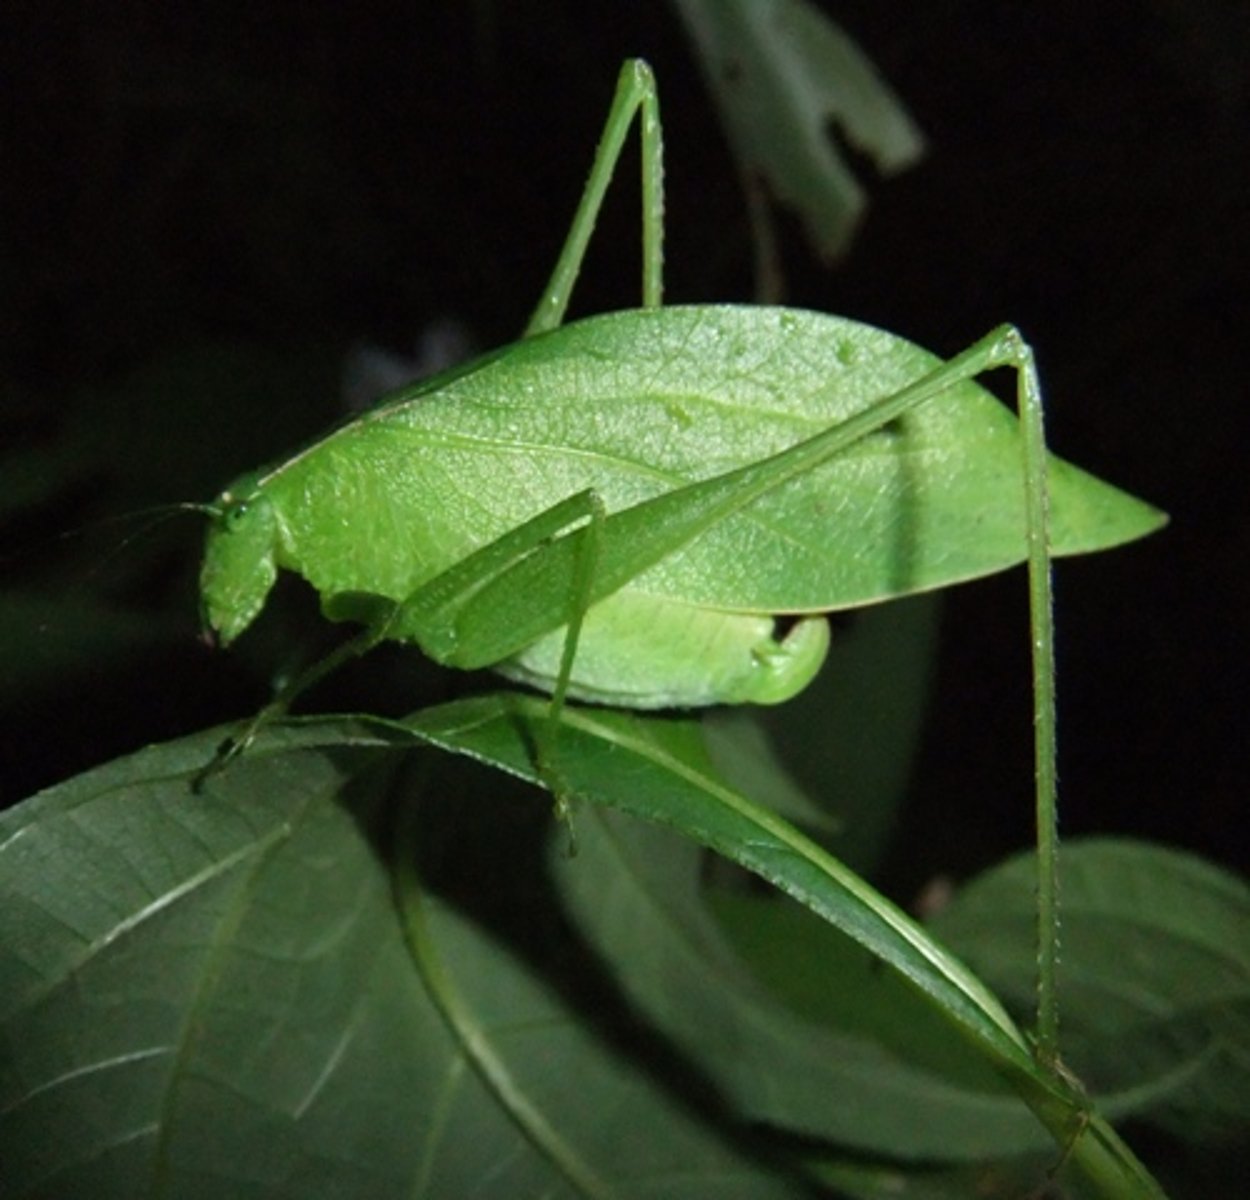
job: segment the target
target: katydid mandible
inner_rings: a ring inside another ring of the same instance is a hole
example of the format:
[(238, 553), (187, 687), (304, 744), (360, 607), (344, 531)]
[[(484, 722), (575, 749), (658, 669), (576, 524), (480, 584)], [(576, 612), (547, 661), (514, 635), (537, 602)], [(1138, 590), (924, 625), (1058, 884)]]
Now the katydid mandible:
[[(388, 639), (414, 643), (440, 664), (490, 668), (551, 693), (551, 738), (564, 698), (643, 708), (782, 702), (808, 685), (827, 653), (827, 612), (942, 586), (1028, 561), (1033, 624), (1041, 858), (1053, 865), (1053, 707), (1050, 624), (1050, 556), (1096, 550), (1141, 536), (1163, 522), (1158, 511), (1046, 453), (1032, 351), (1012, 327), (1002, 326), (947, 363), (888, 333), (843, 318), (785, 308), (719, 305), (662, 307), (662, 144), (655, 83), (646, 63), (626, 63), (580, 205), (551, 279), (519, 342), (397, 393), (286, 460), (233, 482), (214, 503), (201, 580), (204, 621), (224, 644), (236, 639), (260, 613), (280, 568), (296, 572), (317, 588), (327, 618), (363, 624), (363, 631), (284, 690), (266, 712), (276, 711), (345, 658)], [(643, 201), (643, 306), (565, 325), (564, 315), (601, 203), (635, 115), (640, 115)], [(1053, 870), (1042, 880), (1042, 1051), (1053, 1056)], [(1016, 370), (1020, 420), (973, 379), (1000, 365)]]

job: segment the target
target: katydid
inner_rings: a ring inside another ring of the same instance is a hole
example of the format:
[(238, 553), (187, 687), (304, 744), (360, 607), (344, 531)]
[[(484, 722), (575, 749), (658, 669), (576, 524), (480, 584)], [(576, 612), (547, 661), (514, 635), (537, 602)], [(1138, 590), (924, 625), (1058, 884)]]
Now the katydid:
[[(257, 617), (280, 569), (297, 572), (319, 592), (327, 618), (363, 624), (365, 631), (282, 693), (276, 709), (342, 659), (387, 639), (414, 643), (440, 664), (490, 668), (551, 693), (552, 732), (564, 698), (643, 708), (783, 701), (807, 686), (825, 657), (829, 636), (825, 613), (972, 578), (1029, 560), (1039, 703), (1041, 793), (1052, 790), (1049, 556), (1097, 550), (1143, 535), (1163, 522), (1158, 511), (1046, 453), (1032, 352), (1015, 330), (1004, 325), (947, 363), (891, 334), (839, 317), (773, 306), (661, 306), (662, 150), (655, 83), (647, 65), (626, 63), (584, 193), (553, 276), (519, 342), (393, 395), (287, 460), (233, 482), (214, 504), (201, 582), (205, 622), (224, 644), (234, 641)], [(564, 325), (564, 314), (598, 211), (633, 118), (640, 113), (643, 172), (643, 306)], [(1021, 420), (973, 380), (999, 365), (1016, 370)]]

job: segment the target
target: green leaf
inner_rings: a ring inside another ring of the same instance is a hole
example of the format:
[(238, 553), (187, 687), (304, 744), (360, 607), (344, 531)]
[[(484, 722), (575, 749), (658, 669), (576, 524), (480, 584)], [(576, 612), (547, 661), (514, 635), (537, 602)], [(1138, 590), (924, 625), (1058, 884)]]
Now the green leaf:
[[(419, 846), (430, 836), (426, 802), (437, 793), (456, 805), (488, 788), (413, 784), (396, 774), (414, 736), (527, 778), (544, 701), (504, 693), (427, 710), (400, 726), (331, 720), (269, 726), (245, 756), (193, 786), (222, 736), (214, 732), (144, 751), (37, 796), (0, 818), (0, 1098), (7, 1184), (15, 1195), (217, 1196), (388, 1195), (424, 1187), (429, 1194), (494, 1194), (716, 1196), (788, 1194), (776, 1174), (743, 1157), (747, 1142), (724, 1134), (791, 1086), (758, 1050), (793, 1024), (793, 1010), (775, 1014), (756, 987), (755, 1079), (745, 1085), (722, 1073), (728, 1105), (687, 1107), (633, 1058), (622, 1058), (553, 981), (441, 901), (431, 900), (422, 876), (399, 872), (410, 943), (429, 987), (420, 987), (392, 894), (390, 811), (410, 804)], [(556, 765), (576, 794), (671, 827), (762, 875), (843, 930), (916, 991), (934, 1020), (956, 1032), (1013, 1085), (1066, 1149), (1097, 1181), (1103, 1195), (1158, 1194), (1132, 1155), (1062, 1078), (1035, 1064), (1022, 1037), (985, 988), (912, 922), (795, 831), (722, 786), (711, 773), (696, 724), (584, 711), (567, 714)], [(733, 1005), (708, 1009), (708, 1020), (740, 1015), (752, 982), (733, 968)], [(696, 1079), (712, 1061), (695, 1046)]]
[(741, 175), (749, 181), (763, 180), (777, 199), (797, 211), (818, 254), (833, 259), (844, 251), (866, 206), (865, 194), (828, 134), (831, 123), (887, 177), (908, 168), (924, 153), (924, 139), (891, 89), (857, 45), (823, 13), (803, 0), (677, 0), (677, 7), (698, 48), (705, 79), (718, 104)]
[(662, 829), (604, 810), (580, 810), (576, 820), (578, 854), (558, 865), (560, 881), (579, 926), (607, 960), (628, 965), (621, 982), (637, 1005), (690, 1055), (742, 1111), (771, 1126), (857, 1150), (906, 1160), (981, 1161), (1047, 1145), (1048, 1136), (1016, 1095), (964, 1039), (954, 1038), (942, 1015), (897, 974), (881, 970), (876, 957), (784, 898), (714, 892), (710, 898), (717, 914), (739, 926), (752, 921), (779, 956), (778, 973), (792, 990), (801, 976), (839, 1012), (823, 1011), (819, 1024), (750, 974), (706, 903), (702, 857), (697, 846)]
[[(1026, 1043), (1006, 1013), (983, 986), (899, 910), (791, 827), (728, 789), (705, 768), (706, 759), (695, 725), (604, 710), (567, 711), (557, 767), (573, 794), (675, 828), (776, 884), (860, 941), (942, 1005), (952, 1021), (993, 1051), (1005, 1068), (1013, 1064), (1034, 1070)], [(419, 736), (532, 779), (528, 723), (545, 717), (546, 701), (502, 693), (425, 710), (409, 722)]]
[[(194, 789), (193, 782), (221, 739), (215, 731), (144, 751), (43, 793), (0, 818), (0, 1131), (7, 1197), (391, 1197), (396, 1195), (773, 1197), (791, 1193), (602, 1039), (595, 1025), (498, 942), (443, 904), (427, 902), (428, 942), (448, 962), (480, 1039), (509, 1070), (516, 1093), (502, 1098), (478, 1070), (479, 1058), (423, 988), (403, 939), (386, 858), (389, 808), (423, 801), (396, 773), (413, 739), (346, 720), (268, 727), (248, 754)], [(561, 1157), (535, 1133), (534, 1112), (561, 1137)]]
[[(1250, 888), (1228, 873), (1180, 851), (1122, 839), (1094, 839), (1066, 843), (1061, 857), (1063, 909), (1061, 987), (1065, 1058), (1107, 1106), (1144, 1116), (1193, 1140), (1228, 1140), (1250, 1127)], [(966, 886), (934, 925), (1017, 1010), (1031, 1005), (1033, 967), (1026, 942), (1034, 919), (1031, 866), (1026, 855), (997, 868)]]
[[(771, 882), (863, 946), (912, 986), (1009, 1081), (1068, 1154), (1106, 1196), (1139, 1196), (1163, 1194), (1132, 1153), (1100, 1116), (1088, 1114), (1083, 1098), (1068, 1080), (1034, 1062), (1023, 1036), (986, 988), (912, 920), (796, 831), (727, 788), (705, 772), (706, 756), (694, 726), (608, 711), (584, 710), (565, 714), (556, 768), (572, 794), (673, 828)], [(532, 779), (530, 748), (548, 709), (545, 701), (502, 693), (427, 710), (410, 721), (412, 729), (431, 741)]]
[(400, 1101), (393, 1124), (377, 1124), (341, 1098), (370, 1088), (402, 1094), (437, 1023), (428, 1018), (423, 1032), (407, 1018), (416, 996), (409, 964), (387, 914), (390, 892), (347, 812), (332, 802), (367, 758), (305, 738), (309, 752), (284, 758), (270, 741), (240, 766), (228, 796), (192, 794), (191, 777), (213, 754), (212, 734), (142, 752), (73, 780), (6, 813), (0, 822), (0, 1016), (6, 1180), (13, 1196), (285, 1195), (323, 1176), (329, 1195), (379, 1183), (411, 1152), (414, 1103)]

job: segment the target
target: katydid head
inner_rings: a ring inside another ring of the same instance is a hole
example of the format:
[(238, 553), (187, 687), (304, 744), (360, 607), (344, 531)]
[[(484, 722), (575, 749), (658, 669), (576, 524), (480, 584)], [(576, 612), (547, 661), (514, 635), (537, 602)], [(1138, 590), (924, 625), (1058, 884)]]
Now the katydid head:
[(201, 607), (206, 631), (226, 646), (240, 635), (259, 614), (276, 579), (277, 520), (271, 500), (257, 488), (255, 474), (237, 481), (223, 492), (213, 508), (201, 573)]

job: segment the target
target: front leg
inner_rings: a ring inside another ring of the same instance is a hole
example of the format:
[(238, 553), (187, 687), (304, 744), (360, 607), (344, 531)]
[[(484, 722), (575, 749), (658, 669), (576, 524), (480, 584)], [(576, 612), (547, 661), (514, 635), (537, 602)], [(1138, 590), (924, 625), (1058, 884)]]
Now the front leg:
[(560, 535), (581, 524), (583, 532), (575, 541), (571, 575), (564, 604), (549, 613), (550, 628), (564, 627), (563, 649), (547, 716), (535, 749), (537, 772), (555, 796), (558, 813), (564, 818), (568, 812), (568, 794), (554, 766), (554, 750), (562, 711), (575, 665), (578, 645), (593, 586), (607, 510), (597, 492), (590, 488), (561, 501), (471, 554), (420, 588), (396, 607), (372, 641), (388, 638), (414, 639), (431, 658), (447, 665), (464, 665), (462, 656), (473, 657), (461, 617), (483, 587), (506, 576), (518, 563), (532, 558), (540, 559)]

